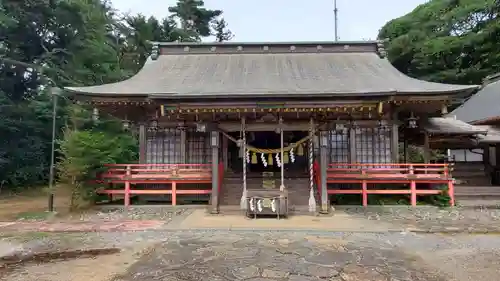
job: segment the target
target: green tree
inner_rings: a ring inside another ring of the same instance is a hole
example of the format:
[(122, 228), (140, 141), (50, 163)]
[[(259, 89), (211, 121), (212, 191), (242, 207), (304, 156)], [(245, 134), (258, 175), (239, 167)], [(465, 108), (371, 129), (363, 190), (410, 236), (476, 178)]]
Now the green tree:
[(184, 33), (181, 40), (188, 41), (200, 41), (202, 37), (207, 37), (213, 34), (212, 33), (210, 23), (212, 22), (218, 17), (222, 15), (222, 10), (216, 10), (206, 9), (204, 6), (204, 1), (198, 0), (178, 0), (175, 6), (168, 8), (169, 12), (172, 13), (171, 18), (179, 20), (181, 24), (181, 29)]
[[(51, 85), (65, 86), (70, 85), (89, 85), (115, 81), (123, 77), (118, 61), (118, 51), (108, 37), (113, 21), (111, 9), (105, 2), (80, 0), (62, 1), (27, 0), (21, 6), (19, 1), (5, 0), (0, 3), (0, 9), (4, 12), (0, 18), (0, 82), (0, 99), (1, 105), (0, 133), (2, 137), (0, 144), (0, 176), (3, 185), (14, 186), (33, 185), (47, 180), (51, 148), (52, 114), (51, 96), (44, 90)], [(60, 104), (58, 131), (63, 127), (65, 99)]]
[(387, 49), (389, 59), (397, 69), (411, 76), (426, 80), (439, 82), (471, 84), (479, 84), (484, 77), (490, 74), (498, 72), (500, 64), (500, 46), (498, 42), (500, 35), (499, 5), (497, 0), (433, 0), (419, 6), (411, 12), (399, 18), (390, 21), (379, 31), (378, 39), (388, 39)]
[(230, 29), (229, 31), (228, 25), (224, 18), (219, 18), (221, 19), (216, 19), (212, 22), (213, 34), (215, 36), (216, 42), (222, 42), (231, 40), (234, 36)]
[[(179, 0), (176, 6), (172, 7), (172, 15), (163, 20), (136, 15), (119, 16), (107, 0), (72, 0), (58, 1), (36, 0), (1, 0), (0, 5), (0, 79), (0, 181), (0, 186), (21, 186), (38, 184), (47, 180), (51, 148), (52, 114), (52, 98), (46, 90), (51, 86), (86, 86), (114, 82), (125, 79), (139, 70), (148, 58), (150, 49), (149, 41), (197, 41), (214, 33), (211, 24), (223, 12), (204, 8), (203, 1)], [(120, 129), (89, 123), (89, 112), (83, 109), (85, 126), (64, 126), (68, 120), (77, 120), (67, 113), (72, 111), (68, 107), (69, 101), (61, 97), (56, 130), (62, 135), (63, 128), (78, 128), (78, 132), (66, 130), (61, 143), (62, 159), (80, 153), (72, 144), (79, 143), (83, 144), (94, 136), (93, 148), (87, 144), (86, 149), (99, 149), (87, 155), (106, 154), (107, 143), (98, 146), (104, 135), (106, 139), (123, 139), (126, 143), (131, 144), (131, 134)], [(100, 163), (104, 163), (110, 159), (102, 158)], [(117, 155), (113, 149), (109, 155)], [(130, 146), (123, 144), (129, 150)]]

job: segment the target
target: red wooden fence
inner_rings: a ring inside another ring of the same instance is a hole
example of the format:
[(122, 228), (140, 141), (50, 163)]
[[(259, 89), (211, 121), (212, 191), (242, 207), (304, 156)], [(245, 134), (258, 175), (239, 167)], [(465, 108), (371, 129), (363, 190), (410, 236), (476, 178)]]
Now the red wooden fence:
[[(111, 184), (124, 184), (124, 189), (104, 189), (98, 190), (98, 193), (111, 195), (118, 194), (124, 195), (124, 206), (130, 206), (130, 195), (149, 194), (155, 194), (160, 195), (167, 194), (171, 194), (173, 207), (177, 204), (177, 195), (182, 195), (191, 194), (195, 195), (208, 194), (212, 193), (211, 187), (206, 189), (179, 189), (178, 185), (183, 184), (204, 183), (208, 184), (212, 183), (212, 164), (106, 164), (107, 171), (101, 175), (101, 181)], [(171, 189), (133, 189), (132, 186), (138, 184), (170, 184)], [(218, 182), (218, 188), (220, 192), (223, 178), (223, 163), (219, 163)]]
[[(327, 183), (348, 184), (361, 184), (361, 189), (327, 189), (328, 194), (361, 194), (363, 207), (368, 205), (368, 194), (410, 194), (411, 205), (416, 207), (417, 201), (417, 195), (434, 195), (439, 194), (443, 191), (435, 189), (421, 189), (417, 190), (416, 184), (420, 183), (433, 184), (446, 184), (448, 189), (448, 193), (451, 199), (450, 202), (451, 207), (455, 205), (454, 192), (454, 181), (450, 173), (450, 169), (448, 164), (414, 164), (408, 163), (400, 164), (380, 163), (366, 164), (355, 163), (351, 164), (345, 163), (333, 163), (328, 165), (327, 172)], [(368, 189), (368, 184), (408, 184), (410, 189)], [(318, 186), (321, 184), (321, 177), (319, 164), (315, 163), (314, 167), (316, 176), (315, 178)]]

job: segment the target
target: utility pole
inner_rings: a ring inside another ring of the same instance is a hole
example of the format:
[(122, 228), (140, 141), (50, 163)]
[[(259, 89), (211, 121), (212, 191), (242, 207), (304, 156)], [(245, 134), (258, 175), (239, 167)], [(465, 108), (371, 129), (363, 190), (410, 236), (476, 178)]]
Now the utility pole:
[(338, 41), (338, 13), (337, 4), (337, 0), (334, 0), (334, 29), (335, 41)]

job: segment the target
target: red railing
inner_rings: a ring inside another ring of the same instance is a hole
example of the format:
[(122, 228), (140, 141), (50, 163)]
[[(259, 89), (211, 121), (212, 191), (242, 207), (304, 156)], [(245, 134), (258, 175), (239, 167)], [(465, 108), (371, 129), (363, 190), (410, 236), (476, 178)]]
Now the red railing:
[[(178, 184), (208, 183), (212, 183), (212, 164), (106, 164), (107, 171), (101, 175), (101, 181), (111, 185), (118, 184), (124, 184), (124, 189), (104, 189), (98, 190), (98, 193), (112, 195), (119, 194), (124, 195), (124, 206), (130, 206), (130, 195), (155, 195), (171, 194), (172, 202), (173, 207), (177, 204), (177, 195), (194, 195), (211, 194), (213, 189), (178, 189)], [(132, 189), (131, 186), (138, 184), (170, 184), (171, 189)], [(223, 164), (219, 162), (218, 185), (219, 192), (221, 188), (223, 175)]]
[[(368, 194), (409, 194), (412, 207), (417, 205), (417, 195), (434, 195), (439, 194), (443, 191), (434, 189), (421, 189), (417, 190), (417, 183), (434, 184), (446, 184), (448, 188), (448, 193), (450, 197), (450, 205), (454, 206), (455, 202), (454, 197), (454, 181), (450, 173), (450, 168), (448, 164), (418, 164), (406, 163), (402, 164), (380, 163), (367, 164), (355, 163), (351, 164), (347, 163), (333, 163), (328, 165), (327, 172), (327, 183), (345, 184), (360, 184), (362, 189), (327, 189), (328, 194), (361, 194), (363, 206), (367, 206), (368, 202)], [(368, 189), (368, 184), (409, 184), (410, 189)], [(319, 186), (321, 182), (319, 164), (316, 168), (316, 176), (317, 185)]]
[(218, 170), (218, 193), (219, 195), (218, 200), (220, 200), (220, 196), (223, 182), (224, 178), (224, 165), (223, 163), (219, 163)]
[(318, 193), (319, 202), (321, 202), (321, 198), (322, 194), (321, 189), (321, 172), (319, 163), (316, 160), (313, 165), (313, 173), (314, 179)]

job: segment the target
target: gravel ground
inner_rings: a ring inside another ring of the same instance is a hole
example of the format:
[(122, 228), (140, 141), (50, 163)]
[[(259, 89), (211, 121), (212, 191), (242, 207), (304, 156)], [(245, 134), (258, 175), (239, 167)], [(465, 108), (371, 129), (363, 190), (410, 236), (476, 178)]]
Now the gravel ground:
[[(306, 231), (194, 230), (161, 229), (130, 232), (52, 233), (2, 234), (0, 242), (0, 256), (19, 252), (28, 255), (33, 253), (108, 248), (121, 248), (121, 253), (94, 257), (54, 261), (35, 264), (31, 263), (0, 271), (0, 281), (107, 281), (158, 280), (173, 281), (186, 280), (309, 281), (318, 280), (341, 281), (369, 280), (408, 281), (497, 281), (500, 264), (500, 236), (498, 232), (500, 212), (495, 209), (438, 209), (430, 207), (409, 208), (399, 207), (372, 207), (367, 209), (355, 208), (336, 208), (353, 216), (371, 221), (381, 221), (395, 225), (395, 229), (416, 228), (441, 231), (481, 229), (488, 230), (490, 234), (443, 234), (402, 232), (382, 233)], [(140, 207), (126, 211), (119, 209), (74, 215), (68, 220), (87, 221), (130, 220), (164, 220), (168, 225), (175, 226), (177, 221), (182, 221), (193, 210), (155, 207), (148, 208)]]
[[(339, 281), (356, 280), (443, 281), (447, 280), (466, 281), (471, 280), (496, 281), (500, 264), (500, 238), (495, 235), (450, 235), (403, 233), (358, 233), (273, 231), (153, 231), (118, 233), (98, 233), (46, 234), (29, 237), (4, 237), (3, 242), (22, 243), (25, 251), (65, 250), (79, 248), (119, 247), (123, 250), (120, 254), (101, 257), (24, 266), (15, 269), (0, 280), (19, 281), (100, 281), (163, 280), (167, 281), (192, 280), (266, 280), (292, 281), (327, 280)], [(88, 271), (95, 271), (95, 266), (99, 266), (100, 275), (89, 275)], [(72, 275), (65, 274), (71, 269)]]
[(478, 208), (451, 208), (441, 209), (434, 207), (429, 207), (423, 206), (414, 208), (402, 207), (370, 207), (366, 208), (348, 207), (339, 207), (338, 209), (354, 216), (369, 219), (367, 220), (388, 222), (400, 228), (409, 228), (432, 232), (493, 232), (500, 233), (500, 209)]

